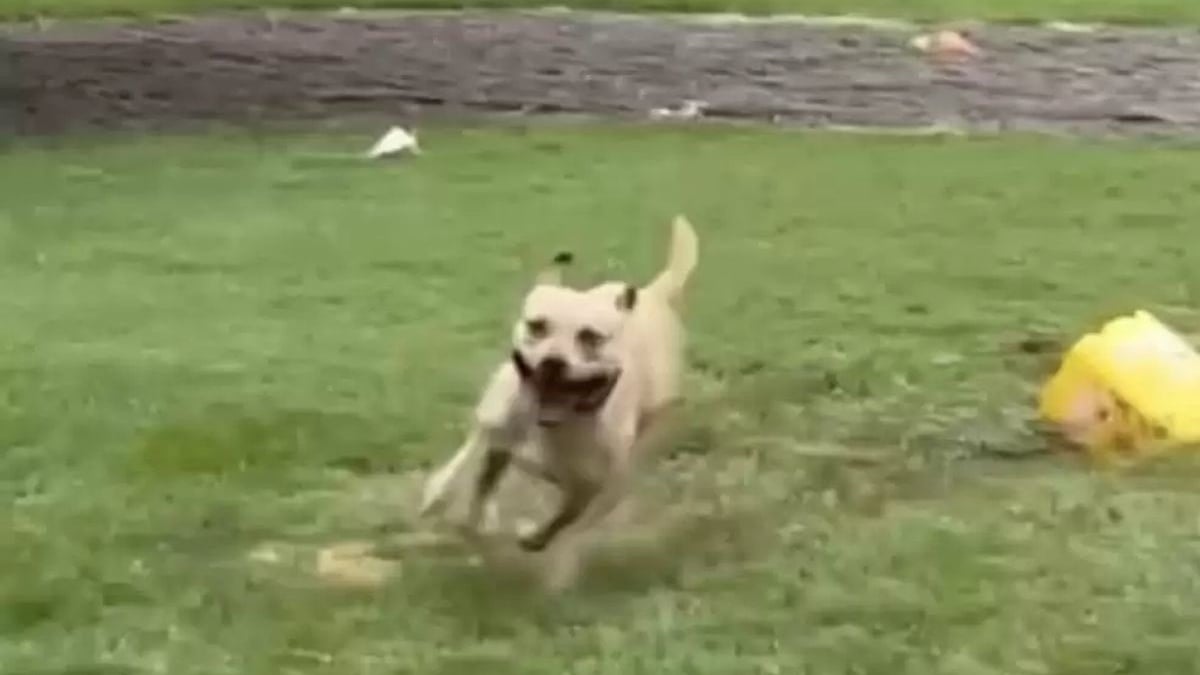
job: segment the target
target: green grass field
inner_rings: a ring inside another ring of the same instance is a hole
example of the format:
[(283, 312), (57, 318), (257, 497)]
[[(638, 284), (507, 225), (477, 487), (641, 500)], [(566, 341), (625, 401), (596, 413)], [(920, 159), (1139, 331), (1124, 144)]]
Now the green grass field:
[(361, 0), (350, 3), (339, 0), (278, 0), (270, 2), (259, 0), (0, 0), (0, 17), (27, 18), (38, 16), (99, 16), (108, 14), (139, 15), (170, 13), (187, 13), (225, 9), (257, 9), (272, 7), (332, 10), (348, 5), (365, 9), (410, 9), (523, 8), (553, 5), (583, 9), (621, 11), (782, 13), (823, 14), (861, 14), (910, 18), (918, 20), (981, 19), (1019, 22), (1069, 18), (1129, 23), (1200, 22), (1200, 4), (1189, 0), (567, 0), (560, 2), (533, 0)]
[[(374, 164), (348, 157), (372, 139), (343, 136), (216, 137), (50, 141), (11, 148), (0, 160), (0, 496), (10, 507), (0, 526), (0, 660), (6, 673), (334, 674), (359, 673), (1004, 673), (1191, 673), (1200, 656), (1196, 463), (1177, 458), (1123, 476), (1095, 474), (1074, 459), (1045, 455), (1027, 425), (1033, 394), (1055, 355), (1026, 355), (1016, 345), (1033, 335), (1066, 341), (1121, 311), (1149, 307), (1185, 332), (1199, 329), (1200, 253), (1191, 245), (1200, 195), (1193, 150), (1039, 140), (913, 140), (711, 128), (692, 130), (589, 129), (429, 131), (426, 156), (408, 163)], [(416, 473), (454, 448), (478, 384), (503, 351), (508, 321), (533, 271), (560, 246), (577, 250), (583, 276), (645, 278), (658, 264), (670, 215), (688, 212), (705, 244), (690, 307), (693, 336), (685, 422), (642, 492), (642, 536), (610, 541), (584, 587), (554, 600), (465, 564), (467, 551), (425, 552), (409, 545)], [(335, 588), (312, 573), (318, 548), (361, 538), (393, 557), (399, 570), (381, 590)], [(269, 544), (276, 561), (250, 555)]]

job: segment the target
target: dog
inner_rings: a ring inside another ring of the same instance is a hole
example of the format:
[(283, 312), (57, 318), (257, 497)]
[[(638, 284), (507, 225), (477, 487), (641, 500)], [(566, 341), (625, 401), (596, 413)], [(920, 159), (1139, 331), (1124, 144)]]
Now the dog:
[[(622, 501), (639, 458), (668, 411), (679, 398), (684, 339), (681, 311), (683, 292), (698, 262), (699, 246), (697, 234), (683, 215), (674, 219), (666, 265), (650, 283), (642, 287), (611, 281), (582, 291), (563, 284), (562, 271), (572, 257), (561, 253), (551, 268), (542, 272), (524, 299), (521, 313), (513, 327), (510, 357), (493, 372), (475, 408), (472, 427), (464, 443), (447, 463), (432, 473), (426, 482), (420, 512), (425, 517), (444, 508), (453, 492), (470, 489), (470, 504), (465, 525), (469, 532), (478, 532), (484, 521), (496, 518), (492, 497), (500, 479), (513, 464), (557, 486), (563, 497), (556, 513), (545, 522), (518, 533), (517, 543), (528, 552), (560, 549), (557, 571), (549, 576), (552, 586), (564, 586), (573, 578), (578, 556), (569, 542), (558, 547), (558, 540), (596, 525)], [(541, 452), (540, 463), (533, 464), (519, 456), (518, 448), (531, 445)]]

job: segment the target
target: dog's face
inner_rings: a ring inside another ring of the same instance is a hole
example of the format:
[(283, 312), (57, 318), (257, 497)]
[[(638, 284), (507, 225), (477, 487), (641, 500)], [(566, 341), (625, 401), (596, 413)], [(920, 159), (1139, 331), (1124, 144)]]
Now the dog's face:
[(521, 315), (513, 329), (513, 361), (525, 384), (533, 389), (538, 401), (538, 423), (543, 426), (555, 426), (571, 416), (593, 414), (603, 405), (621, 373), (620, 337), (625, 322), (636, 301), (636, 288), (624, 284), (610, 283), (582, 291), (559, 285), (539, 284), (526, 296)]

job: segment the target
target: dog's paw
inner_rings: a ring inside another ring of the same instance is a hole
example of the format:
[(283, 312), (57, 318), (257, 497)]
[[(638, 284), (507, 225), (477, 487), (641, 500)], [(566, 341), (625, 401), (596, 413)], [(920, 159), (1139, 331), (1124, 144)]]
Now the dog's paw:
[(519, 519), (515, 527), (518, 547), (527, 552), (537, 552), (545, 549), (547, 543), (542, 535), (540, 526), (534, 521), (530, 519)]
[(518, 546), (523, 550), (530, 553), (538, 553), (544, 551), (548, 546), (550, 542), (550, 538), (543, 532), (539, 530), (535, 530), (534, 532), (520, 535), (517, 540)]
[(516, 521), (515, 526), (516, 535), (520, 538), (526, 538), (534, 536), (540, 528), (537, 522), (528, 518), (521, 518)]

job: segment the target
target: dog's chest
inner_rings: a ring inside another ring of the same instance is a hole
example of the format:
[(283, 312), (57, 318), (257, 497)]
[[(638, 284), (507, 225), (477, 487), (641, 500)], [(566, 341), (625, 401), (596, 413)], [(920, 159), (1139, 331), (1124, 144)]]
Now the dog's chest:
[(544, 466), (560, 481), (596, 483), (603, 482), (610, 468), (611, 454), (605, 444), (599, 441), (595, 433), (584, 433), (575, 429), (558, 429), (554, 430), (538, 430), (535, 441)]

